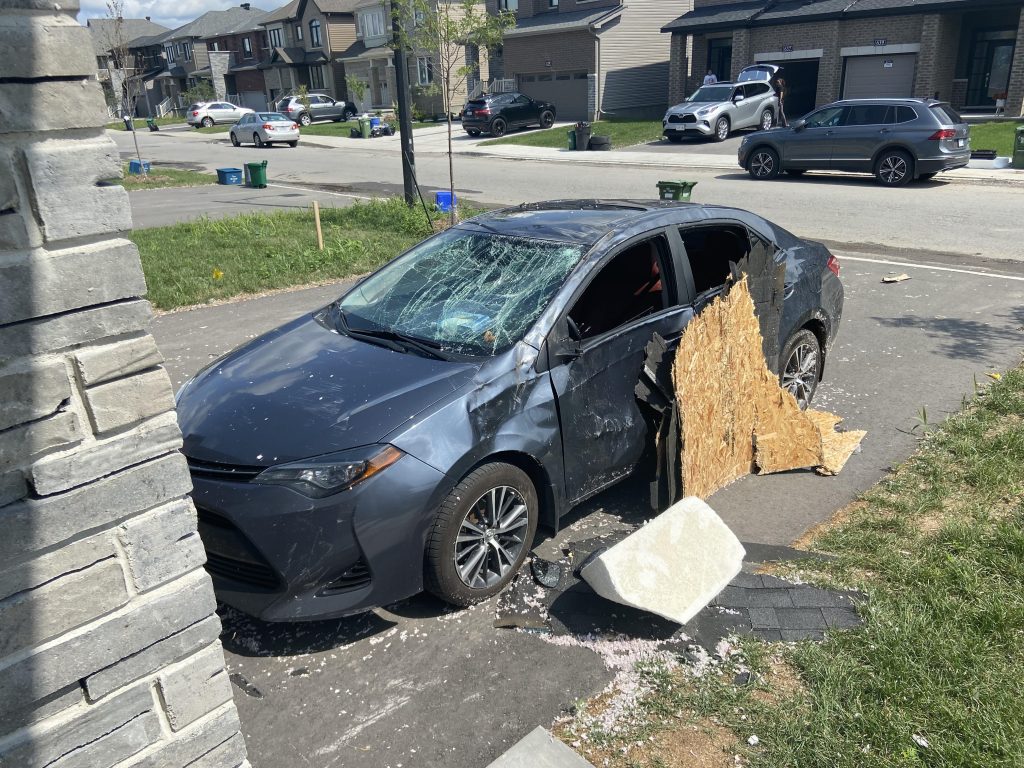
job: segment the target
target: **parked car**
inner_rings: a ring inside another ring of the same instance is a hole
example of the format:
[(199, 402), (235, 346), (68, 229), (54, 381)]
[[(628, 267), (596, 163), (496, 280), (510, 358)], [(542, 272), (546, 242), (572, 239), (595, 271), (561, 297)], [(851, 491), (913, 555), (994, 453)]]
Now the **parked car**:
[(750, 82), (757, 81), (770, 82), (781, 72), (783, 68), (777, 65), (764, 63), (765, 64), (757, 64), (745, 67), (737, 75), (737, 82)]
[(271, 112), (245, 114), (230, 130), (229, 134), (232, 145), (237, 147), (244, 143), (252, 142), (257, 148), (271, 145), (275, 143), (285, 143), (294, 148), (298, 143), (300, 136), (300, 130), (298, 124), (281, 113)]
[(745, 137), (738, 151), (738, 162), (756, 180), (774, 179), (783, 171), (796, 177), (808, 170), (832, 170), (871, 173), (885, 186), (900, 186), (916, 178), (928, 180), (940, 172), (966, 166), (970, 159), (969, 127), (949, 105), (937, 100), (907, 99), (844, 100), (827, 105), (792, 123), (789, 128), (779, 128)]
[(535, 125), (545, 129), (550, 128), (554, 123), (556, 116), (555, 106), (547, 102), (537, 101), (520, 92), (496, 94), (484, 94), (478, 98), (469, 100), (464, 107), (461, 116), (463, 128), (469, 136), (477, 136), (484, 132), (496, 137), (503, 136), (507, 131)]
[(785, 297), (762, 320), (782, 352), (768, 362), (803, 404), (812, 398), (839, 324), (843, 301), (838, 262), (822, 244), (804, 241), (750, 212), (716, 206), (588, 200), (529, 204), (479, 215), (414, 246), (327, 306), (283, 325), (214, 362), (182, 387), (176, 400), (208, 564), (221, 600), (267, 621), (340, 617), (396, 601), (425, 589), (456, 605), (468, 605), (497, 593), (512, 579), (532, 546), (539, 521), (555, 527), (568, 509), (633, 473), (653, 438), (638, 408), (634, 389), (644, 363), (644, 346), (655, 334), (676, 341), (691, 318), (721, 293), (731, 265), (747, 256), (786, 265)]
[(187, 123), (195, 127), (209, 127), (219, 123), (233, 123), (240, 119), (243, 115), (251, 113), (255, 110), (226, 102), (210, 101), (191, 104), (187, 112)]
[(778, 99), (770, 83), (762, 80), (752, 80), (742, 83), (718, 83), (701, 87), (683, 103), (669, 108), (663, 119), (663, 134), (670, 142), (680, 142), (686, 135), (699, 135), (712, 137), (715, 141), (724, 141), (732, 131), (748, 128), (764, 130), (772, 127), (779, 113)]
[(344, 101), (336, 100), (324, 93), (314, 92), (307, 94), (309, 106), (308, 110), (299, 95), (289, 95), (282, 98), (276, 103), (277, 110), (301, 125), (306, 127), (313, 122), (323, 120), (346, 121), (357, 113), (357, 109), (355, 105)]

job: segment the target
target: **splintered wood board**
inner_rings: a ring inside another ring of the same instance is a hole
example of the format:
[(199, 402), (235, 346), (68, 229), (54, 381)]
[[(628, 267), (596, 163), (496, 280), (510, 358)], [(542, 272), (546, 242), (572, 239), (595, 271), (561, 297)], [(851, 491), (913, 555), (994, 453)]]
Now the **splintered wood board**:
[(837, 474), (866, 433), (860, 432), (836, 433), (835, 428), (842, 419), (830, 413), (801, 410), (793, 395), (781, 387), (765, 361), (761, 333), (745, 275), (725, 296), (717, 298), (689, 323), (683, 333), (673, 366), (673, 382), (681, 415), (683, 486), (686, 495), (706, 498), (718, 489), (751, 472), (769, 473), (808, 467), (816, 467), (828, 474)]

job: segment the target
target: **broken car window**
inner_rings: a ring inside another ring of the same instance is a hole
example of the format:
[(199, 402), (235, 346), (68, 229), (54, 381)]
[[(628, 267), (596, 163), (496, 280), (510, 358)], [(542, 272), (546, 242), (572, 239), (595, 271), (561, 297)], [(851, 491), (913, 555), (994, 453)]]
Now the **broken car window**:
[(396, 332), (439, 345), (442, 349), (460, 354), (483, 355), (497, 354), (519, 341), (537, 319), (585, 252), (582, 245), (452, 229), (424, 242), (359, 285), (339, 303), (351, 330), (384, 330)]
[(594, 278), (576, 302), (569, 314), (584, 339), (600, 335), (629, 322), (657, 312), (667, 306), (661, 257), (669, 253), (664, 235), (631, 246), (614, 257)]
[(706, 291), (721, 287), (730, 273), (730, 262), (737, 263), (750, 252), (750, 243), (747, 231), (743, 227), (727, 226), (713, 226), (685, 229), (681, 229), (680, 234), (685, 247), (693, 275), (695, 296), (699, 296)]

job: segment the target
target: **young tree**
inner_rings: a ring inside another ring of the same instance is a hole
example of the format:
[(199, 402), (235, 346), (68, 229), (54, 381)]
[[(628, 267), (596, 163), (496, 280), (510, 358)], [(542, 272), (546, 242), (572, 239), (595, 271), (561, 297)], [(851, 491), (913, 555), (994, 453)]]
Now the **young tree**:
[[(115, 103), (121, 116), (125, 121), (127, 129), (129, 120), (134, 118), (136, 105), (144, 85), (140, 77), (136, 77), (136, 69), (134, 59), (130, 50), (127, 30), (124, 23), (124, 0), (107, 0), (107, 18), (111, 23), (105, 27), (105, 38), (104, 43), (109, 53), (108, 66)], [(136, 133), (132, 122), (132, 135), (141, 174), (146, 174)]]
[[(399, 21), (399, 44), (412, 51), (414, 56), (427, 56), (431, 57), (433, 82), (428, 89), (440, 95), (447, 122), (447, 131), (449, 174), (449, 188), (454, 201), (454, 168), (452, 146), (452, 115), (462, 106), (453, 104), (455, 98), (466, 86), (470, 76), (479, 73), (479, 63), (467, 57), (467, 49), (476, 48), (481, 58), (486, 56), (489, 49), (501, 44), (504, 31), (515, 24), (515, 15), (504, 10), (495, 15), (487, 13), (483, 0), (392, 0), (392, 12)], [(456, 210), (453, 204), (451, 212), (452, 224), (456, 222)]]

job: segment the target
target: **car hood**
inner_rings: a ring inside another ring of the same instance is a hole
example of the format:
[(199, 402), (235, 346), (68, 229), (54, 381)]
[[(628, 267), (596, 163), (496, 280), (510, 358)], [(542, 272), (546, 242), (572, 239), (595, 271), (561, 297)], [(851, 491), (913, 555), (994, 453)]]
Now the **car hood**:
[(686, 114), (693, 113), (700, 109), (710, 106), (718, 107), (728, 103), (720, 101), (710, 101), (706, 102), (687, 102), (672, 106), (668, 109), (668, 114)]
[(184, 454), (201, 461), (249, 466), (267, 466), (375, 443), (471, 378), (479, 364), (430, 359), (413, 353), (402, 353), (336, 333), (320, 324), (313, 316), (305, 316), (243, 346), (204, 370), (180, 394), (177, 411), (184, 438)]

